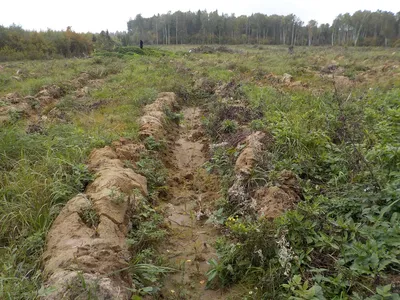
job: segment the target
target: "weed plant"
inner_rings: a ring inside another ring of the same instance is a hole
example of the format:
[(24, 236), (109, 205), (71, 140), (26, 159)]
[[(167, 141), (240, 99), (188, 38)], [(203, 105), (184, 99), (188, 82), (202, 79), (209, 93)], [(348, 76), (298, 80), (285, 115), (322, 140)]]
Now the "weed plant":
[[(220, 259), (210, 261), (209, 287), (224, 287), (239, 283), (247, 286), (252, 299), (398, 299), (398, 286), (395, 279), (400, 267), (398, 244), (400, 237), (398, 216), (400, 211), (399, 187), (400, 181), (400, 150), (399, 104), (400, 88), (396, 85), (388, 86), (382, 83), (373, 83), (371, 88), (338, 86), (330, 82), (322, 85), (323, 91), (317, 96), (306, 90), (288, 90), (281, 87), (256, 85), (250, 82), (243, 87), (252, 106), (262, 109), (266, 118), (250, 123), (253, 130), (262, 129), (272, 133), (274, 142), (268, 153), (268, 168), (259, 168), (257, 177), (272, 183), (274, 175), (285, 168), (293, 171), (300, 177), (305, 199), (292, 211), (287, 212), (273, 222), (240, 213), (227, 201), (221, 201), (213, 215), (214, 222), (224, 225), (229, 234), (216, 244)], [(219, 169), (224, 174), (224, 157), (229, 157), (226, 148), (214, 154), (207, 166), (208, 170)], [(349, 72), (364, 73), (366, 66), (350, 67)], [(212, 116), (205, 123), (210, 127), (215, 121)], [(297, 57), (290, 67), (295, 68), (299, 62)], [(355, 61), (361, 57), (354, 56)], [(267, 59), (272, 62), (272, 56)]]

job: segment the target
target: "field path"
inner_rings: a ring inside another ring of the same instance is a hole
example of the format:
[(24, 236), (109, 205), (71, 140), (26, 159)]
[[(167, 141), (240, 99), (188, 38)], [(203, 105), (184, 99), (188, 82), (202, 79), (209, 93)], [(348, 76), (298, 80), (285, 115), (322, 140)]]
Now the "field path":
[(214, 201), (220, 197), (218, 180), (209, 178), (202, 166), (206, 160), (205, 154), (208, 149), (208, 140), (205, 136), (201, 124), (201, 109), (194, 107), (187, 107), (182, 110), (184, 117), (179, 129), (179, 135), (173, 146), (171, 162), (169, 170), (168, 190), (170, 194), (169, 201), (162, 204), (166, 212), (171, 229), (171, 234), (161, 250), (166, 256), (169, 262), (181, 271), (168, 276), (165, 280), (165, 285), (162, 295), (168, 299), (227, 299), (218, 291), (205, 289), (207, 280), (206, 273), (209, 268), (207, 261), (212, 258), (217, 258), (216, 252), (212, 245), (220, 234), (212, 224), (206, 224), (202, 217), (210, 201)]

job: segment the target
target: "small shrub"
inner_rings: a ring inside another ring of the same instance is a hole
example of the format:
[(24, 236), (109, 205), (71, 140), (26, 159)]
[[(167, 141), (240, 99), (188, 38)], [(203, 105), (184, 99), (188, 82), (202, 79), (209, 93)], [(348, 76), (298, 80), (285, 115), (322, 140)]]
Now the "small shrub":
[(283, 273), (276, 255), (277, 249), (277, 245), (274, 236), (274, 228), (266, 221), (254, 223), (235, 217), (228, 217), (226, 223), (229, 233), (228, 238), (220, 238), (215, 245), (219, 256), (219, 260), (209, 260), (210, 268), (207, 274), (209, 287), (225, 287), (238, 282), (245, 284), (256, 285), (262, 291), (268, 293), (270, 299), (277, 295), (274, 286), (279, 286), (283, 281)]
[(252, 120), (250, 124), (250, 128), (254, 131), (262, 131), (266, 129), (266, 125), (262, 120), (258, 119), (254, 120)]
[(80, 192), (83, 192), (85, 188), (89, 183), (93, 181), (94, 178), (92, 172), (91, 174), (86, 164), (81, 163), (72, 166), (72, 170), (71, 181), (74, 185), (75, 189)]
[(213, 154), (210, 160), (206, 162), (204, 166), (209, 173), (214, 172), (224, 177), (229, 177), (229, 178), (233, 176), (234, 161), (237, 153), (235, 148), (230, 148), (219, 146), (212, 149)]
[(12, 109), (8, 111), (9, 118), (11, 123), (13, 124), (15, 123), (22, 118), (23, 114), (23, 112), (19, 110), (13, 109)]
[(95, 64), (102, 64), (103, 63), (103, 59), (100, 57), (95, 57), (92, 59), (92, 63)]
[(138, 168), (137, 171), (141, 174), (146, 177), (150, 193), (153, 194), (165, 185), (167, 176), (167, 171), (164, 166), (161, 160), (154, 158), (146, 157), (142, 157), (136, 164)]
[(302, 276), (296, 275), (287, 283), (289, 284), (283, 284), (282, 286), (286, 289), (287, 289), (290, 295), (289, 299), (306, 299), (325, 300), (321, 286), (315, 283), (312, 287), (309, 287), (309, 282), (305, 281), (302, 285), (301, 280), (302, 282), (301, 277)]
[(154, 151), (158, 151), (162, 150), (166, 148), (166, 145), (164, 140), (160, 141), (156, 141), (154, 137), (153, 136), (149, 136), (144, 140), (144, 144), (147, 150)]
[(224, 120), (221, 124), (222, 131), (225, 133), (235, 133), (237, 130), (239, 125), (238, 124), (235, 120), (231, 120), (227, 119), (229, 120)]
[(147, 295), (155, 295), (160, 291), (161, 285), (161, 278), (167, 274), (177, 270), (162, 266), (163, 262), (159, 254), (155, 249), (160, 242), (165, 239), (167, 232), (163, 227), (164, 221), (164, 217), (157, 211), (148, 204), (147, 200), (139, 196), (135, 214), (131, 217), (132, 229), (128, 232), (127, 242), (131, 247), (131, 251), (135, 254), (135, 258), (131, 263), (130, 271), (135, 287), (132, 291), (142, 296)]
[(100, 222), (100, 218), (95, 209), (91, 207), (84, 209), (78, 213), (81, 219), (88, 227), (93, 228), (97, 228)]
[(109, 194), (110, 199), (113, 203), (118, 205), (123, 203), (125, 202), (126, 194), (115, 189), (111, 189), (110, 193)]
[(135, 252), (139, 252), (145, 249), (151, 249), (156, 246), (158, 242), (166, 236), (167, 232), (163, 227), (163, 221), (164, 219), (162, 215), (149, 205), (146, 199), (138, 196), (139, 202), (138, 200), (137, 208), (135, 213), (131, 219), (132, 224), (132, 228), (128, 235), (127, 241), (133, 248)]
[(172, 111), (171, 109), (167, 108), (164, 111), (165, 114), (168, 120), (176, 124), (179, 124), (183, 119), (183, 113), (177, 113)]
[(78, 272), (78, 276), (76, 277), (69, 283), (68, 290), (69, 295), (70, 299), (98, 299), (98, 298), (100, 294), (100, 288), (97, 282), (95, 280), (94, 282), (90, 281), (86, 281), (82, 272)]
[(30, 100), (29, 103), (30, 107), (35, 110), (39, 109), (41, 105), (40, 103), (41, 102), (36, 99), (32, 99), (34, 100)]
[(153, 102), (156, 98), (158, 94), (158, 92), (156, 89), (152, 88), (146, 88), (138, 95), (136, 97), (136, 102), (137, 102), (139, 106), (144, 106), (149, 104)]
[[(176, 270), (168, 267), (151, 264), (136, 263), (132, 265), (131, 269), (131, 273), (133, 281), (135, 288), (131, 290), (136, 294), (143, 296), (149, 295), (156, 296), (160, 292), (161, 286), (161, 279), (166, 276), (170, 273), (176, 272)], [(136, 298), (134, 295), (132, 299), (141, 299), (140, 297)]]

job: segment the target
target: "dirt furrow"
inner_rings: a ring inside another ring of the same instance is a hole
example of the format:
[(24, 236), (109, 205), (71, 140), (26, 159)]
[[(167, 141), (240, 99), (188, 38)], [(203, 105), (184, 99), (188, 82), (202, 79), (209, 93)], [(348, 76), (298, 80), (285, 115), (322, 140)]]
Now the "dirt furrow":
[(206, 273), (209, 267), (207, 263), (209, 259), (217, 258), (213, 245), (216, 239), (220, 234), (213, 225), (205, 223), (209, 205), (220, 197), (220, 187), (216, 178), (211, 178), (202, 167), (205, 161), (209, 142), (201, 126), (201, 110), (196, 107), (187, 107), (182, 110), (184, 119), (180, 126), (179, 135), (175, 142), (172, 152), (168, 186), (169, 192), (169, 201), (163, 204), (171, 230), (170, 237), (163, 246), (162, 250), (172, 265), (181, 271), (167, 277), (164, 283), (163, 296), (168, 299), (225, 299), (220, 292), (206, 289)]

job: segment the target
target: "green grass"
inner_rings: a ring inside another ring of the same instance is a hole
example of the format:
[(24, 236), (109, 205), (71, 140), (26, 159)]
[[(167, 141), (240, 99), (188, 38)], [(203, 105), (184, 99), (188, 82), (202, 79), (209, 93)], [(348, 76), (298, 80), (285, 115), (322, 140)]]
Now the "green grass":
[[(207, 78), (217, 86), (233, 81), (241, 86), (230, 101), (241, 100), (257, 112), (262, 112), (259, 119), (249, 121), (247, 125), (254, 130), (265, 130), (272, 134), (274, 141), (265, 154), (269, 161), (257, 169), (256, 177), (273, 183), (280, 170), (290, 169), (300, 177), (305, 199), (296, 210), (285, 214), (274, 222), (258, 221), (250, 216), (244, 217), (226, 201), (220, 201), (215, 213), (228, 234), (216, 244), (220, 257), (211, 264), (209, 285), (217, 287), (240, 283), (249, 299), (288, 299), (292, 297), (322, 299), (321, 293), (328, 299), (361, 299), (388, 292), (379, 287), (390, 283), (390, 277), (398, 272), (400, 256), (398, 250), (399, 230), (398, 226), (400, 170), (399, 120), (400, 68), (384, 67), (400, 65), (400, 54), (384, 49), (310, 47), (297, 47), (293, 56), (289, 56), (286, 47), (231, 46), (237, 52), (208, 54), (188, 53), (191, 46), (148, 47), (143, 55), (138, 55), (136, 48), (80, 60), (23, 61), (4, 63), (0, 75), (0, 98), (11, 92), (17, 92), (23, 96), (35, 94), (43, 85), (56, 84), (66, 90), (56, 107), (68, 116), (67, 124), (61, 120), (44, 123), (44, 134), (26, 134), (27, 121), (22, 118), (0, 128), (0, 299), (35, 299), (42, 283), (40, 258), (51, 223), (68, 200), (83, 190), (92, 177), (84, 165), (92, 148), (104, 146), (121, 137), (137, 139), (138, 121), (142, 107), (155, 99), (159, 91), (174, 91), (185, 101), (208, 108), (210, 113), (203, 121), (213, 135), (212, 124), (222, 124), (227, 135), (241, 128), (234, 120), (213, 120), (219, 106), (215, 105), (216, 96), (211, 92), (195, 90), (193, 83), (201, 78)], [(130, 233), (130, 240), (137, 246), (136, 269), (132, 275), (139, 285), (140, 293), (146, 294), (150, 285), (143, 277), (153, 279), (166, 272), (151, 246), (163, 237), (162, 216), (144, 201), (135, 223), (137, 231)], [(232, 170), (237, 152), (228, 147), (219, 151), (207, 165), (208, 170), (222, 170), (224, 192), (232, 182)], [(153, 192), (163, 188), (166, 174), (150, 171), (162, 169), (158, 159), (146, 157), (139, 163), (142, 173), (148, 175)], [(334, 87), (333, 83), (320, 76), (319, 70), (334, 61), (346, 70), (344, 75), (351, 79), (352, 85)], [(74, 98), (74, 81), (82, 72), (87, 72), (92, 79), (103, 79), (101, 86), (91, 89), (89, 94), (81, 99)], [(271, 73), (278, 75), (288, 73), (309, 87), (298, 89), (271, 82), (265, 77)], [(283, 238), (288, 243), (292, 256), (289, 270), (282, 266), (278, 255), (283, 248), (276, 241)], [(149, 151), (164, 147), (156, 141), (147, 141)], [(89, 211), (87, 216), (90, 223), (96, 222), (96, 216)], [(12, 78), (20, 68), (22, 72), (20, 81)], [(370, 299), (395, 299), (395, 295), (376, 297)], [(240, 217), (228, 221), (231, 212)], [(172, 119), (178, 121), (179, 116), (170, 114)]]
[[(0, 242), (0, 299), (34, 299), (41, 285), (40, 255), (43, 251), (46, 234), (64, 204), (76, 194), (83, 191), (91, 176), (84, 165), (91, 150), (109, 144), (120, 137), (137, 138), (138, 126), (138, 117), (141, 113), (141, 108), (155, 99), (158, 92), (174, 90), (176, 83), (176, 76), (168, 57), (130, 57), (125, 59), (111, 58), (99, 58), (80, 60), (36, 61), (10, 63), (7, 75), (13, 74), (15, 69), (23, 66), (29, 69), (30, 76), (35, 73), (35, 78), (17, 82), (12, 81), (1, 87), (0, 96), (10, 92), (18, 92), (22, 95), (33, 93), (44, 83), (62, 84), (74, 78), (82, 71), (89, 72), (95, 78), (100, 77), (106, 79), (102, 86), (94, 90), (84, 100), (76, 100), (71, 90), (61, 99), (58, 108), (68, 114), (70, 122), (55, 121), (44, 123), (44, 134), (27, 134), (24, 129), (28, 121), (21, 119), (13, 125), (5, 125), (0, 128)], [(86, 111), (80, 107), (106, 99), (105, 105)], [(43, 77), (45, 70), (49, 70), (48, 75)], [(186, 84), (186, 79), (180, 79), (181, 83)]]
[[(385, 68), (399, 64), (398, 54), (381, 49), (350, 49), (306, 48), (296, 49), (295, 57), (288, 57), (282, 48), (260, 50), (247, 50), (247, 59), (239, 60), (238, 54), (226, 54), (223, 60), (232, 62), (234, 67), (231, 77), (242, 84), (245, 97), (232, 100), (246, 100), (254, 109), (263, 111), (264, 116), (259, 122), (275, 139), (269, 150), (268, 164), (259, 166), (257, 176), (273, 184), (276, 174), (285, 169), (293, 170), (300, 178), (305, 200), (296, 210), (285, 214), (273, 223), (259, 220), (224, 201), (217, 207), (218, 223), (224, 222), (228, 237), (218, 241), (219, 260), (210, 261), (209, 286), (226, 287), (235, 284), (245, 285), (255, 299), (367, 299), (397, 299), (396, 286), (390, 286), (392, 276), (398, 272), (400, 255), (397, 242), (399, 238), (398, 215), (400, 208), (398, 193), (400, 185), (400, 130), (398, 126), (400, 85), (398, 67), (386, 72)], [(190, 54), (195, 58), (188, 61), (203, 76), (224, 81), (224, 77), (215, 77), (215, 70), (220, 68), (223, 75), (224, 67), (219, 67), (218, 54)], [(336, 84), (320, 76), (318, 71), (336, 59), (353, 81), (351, 85)], [(295, 78), (309, 84), (308, 88), (296, 89), (262, 80), (263, 74), (271, 73), (279, 75), (290, 72)], [(208, 166), (209, 170), (225, 170), (227, 166), (232, 168), (231, 149), (225, 148), (225, 154), (217, 151)], [(217, 116), (218, 107), (211, 101), (210, 112)], [(288, 253), (286, 266), (282, 265), (282, 253)], [(224, 180), (226, 191), (233, 180)], [(370, 79), (362, 73), (370, 71)], [(210, 116), (204, 122), (209, 127)], [(240, 216), (232, 222), (229, 217)], [(228, 168), (222, 175), (230, 173)]]
[(4, 127), (0, 132), (1, 139), (0, 204), (1, 220), (0, 233), (2, 248), (1, 263), (3, 267), (1, 273), (2, 283), (0, 293), (4, 299), (32, 299), (40, 285), (40, 256), (42, 252), (47, 231), (64, 203), (76, 194), (82, 191), (85, 185), (91, 178), (84, 164), (91, 148), (103, 145), (102, 141), (90, 139), (86, 134), (72, 125), (59, 125), (48, 129), (48, 134), (44, 136), (38, 135), (27, 135), (19, 125), (11, 128)]

